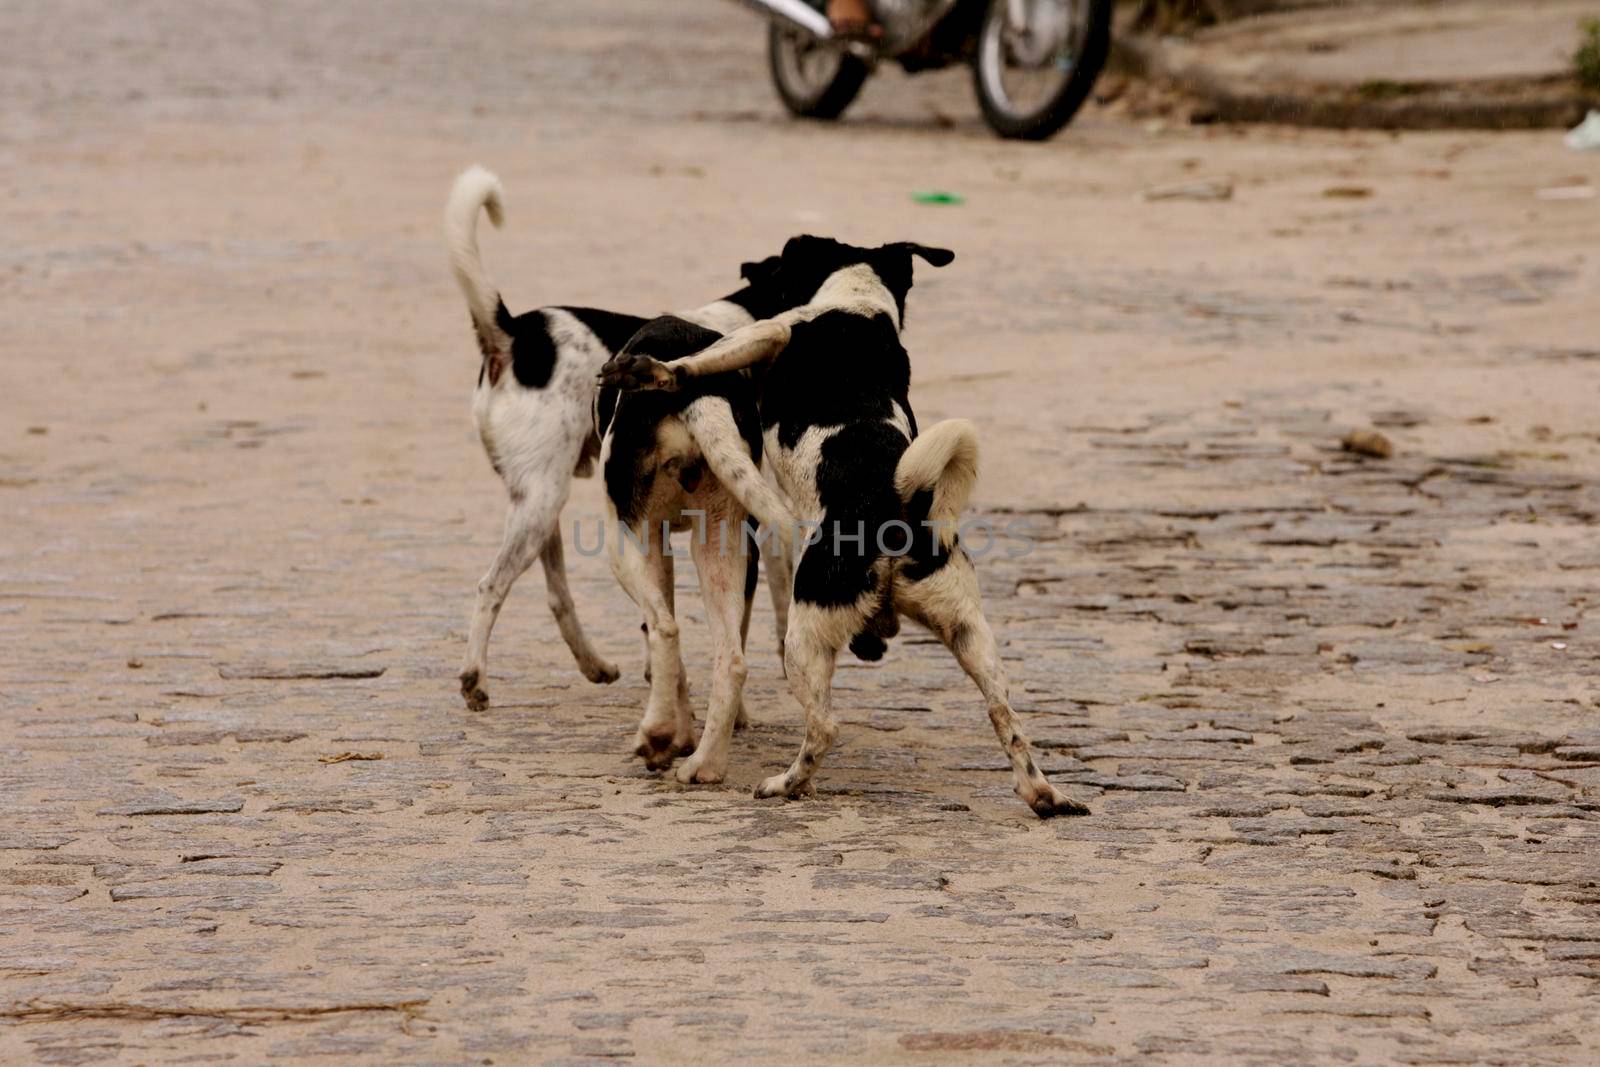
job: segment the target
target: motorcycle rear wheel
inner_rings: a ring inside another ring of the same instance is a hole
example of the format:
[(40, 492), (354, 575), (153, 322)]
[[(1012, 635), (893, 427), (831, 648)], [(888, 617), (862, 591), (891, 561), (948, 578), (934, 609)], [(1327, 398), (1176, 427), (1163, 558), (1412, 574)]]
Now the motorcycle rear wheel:
[(771, 77), (778, 95), (790, 113), (798, 117), (825, 120), (837, 119), (855, 99), (870, 72), (869, 66), (858, 57), (839, 47), (822, 44), (773, 23), (769, 30), (768, 54)]
[(1026, 69), (1015, 58), (1005, 28), (1007, 0), (991, 0), (979, 36), (977, 52), (972, 62), (974, 86), (985, 121), (995, 132), (1009, 139), (1046, 140), (1068, 124), (1082, 105), (1105, 64), (1109, 51), (1113, 0), (1053, 0), (1065, 4), (1072, 14), (1069, 31), (1047, 64), (1034, 64), (1033, 69), (1054, 76), (1055, 83), (1035, 101), (1016, 101), (1006, 83), (1008, 74)]

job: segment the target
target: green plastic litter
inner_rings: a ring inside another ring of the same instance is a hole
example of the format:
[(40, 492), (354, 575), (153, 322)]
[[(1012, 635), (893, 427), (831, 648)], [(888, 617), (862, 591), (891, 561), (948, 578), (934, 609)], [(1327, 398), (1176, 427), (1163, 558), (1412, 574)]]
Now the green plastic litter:
[(965, 203), (965, 198), (959, 194), (951, 192), (935, 190), (920, 190), (912, 192), (911, 196), (915, 202), (929, 204), (942, 204), (959, 205)]

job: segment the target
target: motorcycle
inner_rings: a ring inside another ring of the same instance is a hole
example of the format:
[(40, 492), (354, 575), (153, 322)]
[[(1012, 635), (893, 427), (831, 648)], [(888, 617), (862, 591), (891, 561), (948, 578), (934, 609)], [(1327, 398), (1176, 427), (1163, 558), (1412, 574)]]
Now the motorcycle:
[(774, 87), (788, 110), (798, 117), (829, 120), (839, 117), (854, 99), (877, 63), (893, 60), (910, 73), (970, 62), (978, 101), (987, 124), (1004, 138), (1046, 140), (1069, 122), (1086, 99), (1109, 52), (1113, 0), (867, 0), (881, 35), (839, 40), (823, 11), (826, 0), (741, 0), (769, 18), (769, 64)]

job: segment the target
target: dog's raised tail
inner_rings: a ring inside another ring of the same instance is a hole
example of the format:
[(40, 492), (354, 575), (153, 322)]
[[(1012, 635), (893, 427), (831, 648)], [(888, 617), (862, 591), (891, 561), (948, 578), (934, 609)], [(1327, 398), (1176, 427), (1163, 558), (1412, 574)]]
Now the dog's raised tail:
[(503, 223), (503, 190), (499, 179), (484, 167), (473, 165), (458, 176), (451, 190), (444, 215), (445, 235), (453, 273), (467, 302), (480, 343), (486, 353), (508, 351), (510, 339), (500, 321), (504, 313), (499, 293), (484, 270), (477, 239), (477, 219), (481, 209), (497, 228)]
[(954, 544), (961, 512), (966, 506), (976, 482), (979, 449), (975, 427), (969, 420), (957, 418), (942, 421), (928, 428), (913, 441), (899, 460), (895, 474), (895, 486), (903, 501), (909, 502), (920, 493), (931, 494), (926, 520), (936, 523), (940, 545), (947, 550)]

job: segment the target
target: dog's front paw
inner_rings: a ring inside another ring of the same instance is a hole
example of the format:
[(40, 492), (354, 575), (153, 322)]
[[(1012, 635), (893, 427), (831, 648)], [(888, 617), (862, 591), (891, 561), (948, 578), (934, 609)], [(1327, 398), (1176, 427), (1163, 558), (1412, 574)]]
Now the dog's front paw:
[(766, 778), (754, 789), (754, 796), (759, 799), (782, 797), (789, 799), (800, 799), (815, 795), (815, 784), (809, 779), (800, 783), (792, 784), (787, 772)]
[(1091, 813), (1088, 807), (1068, 797), (1053, 786), (1048, 786), (1031, 797), (1024, 798), (1036, 815), (1042, 819), (1047, 819), (1059, 816), (1083, 816)]
[(580, 670), (588, 681), (598, 684), (610, 684), (616, 682), (620, 677), (620, 671), (618, 667), (606, 660), (597, 659), (591, 662), (580, 664)]
[(711, 784), (723, 782), (726, 772), (726, 760), (712, 761), (702, 749), (678, 765), (674, 772), (677, 780), (683, 784)]
[(615, 356), (604, 364), (597, 377), (602, 386), (610, 386), (624, 391), (651, 390), (673, 391), (678, 387), (677, 376), (671, 368), (649, 356), (628, 353)]
[(488, 707), (489, 699), (487, 692), (480, 686), (480, 672), (474, 668), (462, 672), (460, 676), (460, 691), (469, 710), (474, 711), (483, 711)]
[(675, 758), (692, 754), (696, 750), (694, 734), (662, 734), (650, 733), (641, 728), (635, 735), (635, 754), (644, 760), (646, 767), (653, 771), (661, 771), (669, 767)]

